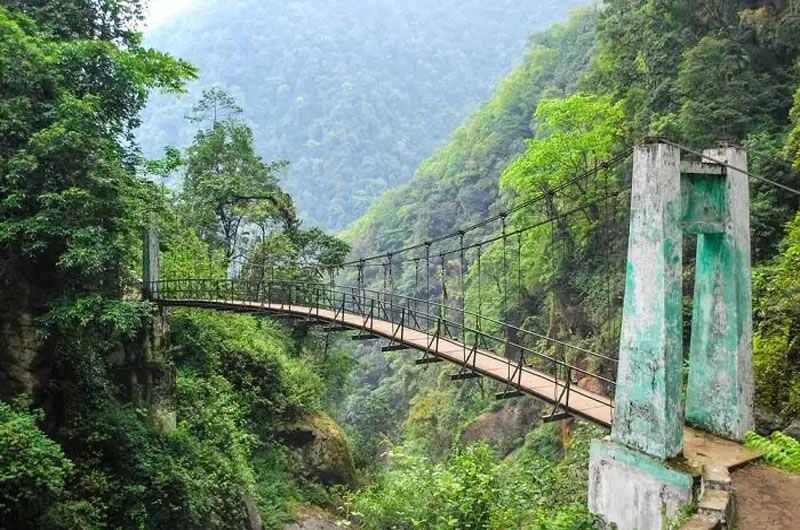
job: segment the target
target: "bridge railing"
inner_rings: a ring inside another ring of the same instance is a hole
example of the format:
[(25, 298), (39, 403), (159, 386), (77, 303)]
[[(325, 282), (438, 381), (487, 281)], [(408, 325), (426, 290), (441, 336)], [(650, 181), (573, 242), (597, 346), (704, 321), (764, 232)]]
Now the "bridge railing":
[[(380, 291), (360, 286), (344, 286), (324, 282), (283, 279), (246, 280), (242, 279), (177, 279), (152, 282), (148, 289), (154, 299), (188, 306), (195, 305), (253, 312), (292, 313), (312, 320), (323, 312), (329, 312), (325, 319), (369, 332), (378, 321), (391, 323), (392, 342), (401, 346), (408, 330), (425, 333), (429, 340), (424, 357), (432, 356), (445, 342), (462, 349), (458, 377), (476, 372), (478, 356), (491, 355), (505, 364), (506, 373), (501, 382), (506, 383), (500, 398), (520, 392), (523, 375), (528, 373), (543, 377), (553, 384), (554, 394), (551, 400), (557, 407), (568, 407), (570, 394), (577, 394), (609, 406), (616, 382), (602, 374), (603, 370), (616, 374), (616, 359), (461, 308), (399, 294)], [(345, 320), (348, 315), (358, 315), (361, 320), (357, 326)]]

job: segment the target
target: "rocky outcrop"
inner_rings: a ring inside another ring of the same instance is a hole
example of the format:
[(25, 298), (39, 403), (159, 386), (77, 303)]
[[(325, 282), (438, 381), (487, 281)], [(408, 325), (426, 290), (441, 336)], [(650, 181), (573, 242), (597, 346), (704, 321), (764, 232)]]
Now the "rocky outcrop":
[(754, 411), (755, 431), (762, 436), (766, 436), (777, 430), (781, 429), (786, 426), (781, 420), (780, 416), (756, 405)]
[(42, 338), (36, 325), (36, 320), (45, 310), (43, 296), (39, 289), (25, 278), (19, 275), (15, 269), (6, 262), (0, 262), (0, 399), (6, 400), (20, 394), (30, 394), (38, 403), (41, 392), (47, 383), (52, 369), (53, 351)]
[(249, 530), (263, 530), (263, 523), (259, 509), (254, 498), (251, 494), (246, 494), (243, 498), (247, 517), (247, 521)]
[(160, 432), (170, 432), (176, 428), (175, 400), (176, 376), (176, 368), (169, 357), (169, 310), (160, 307), (152, 322), (141, 329), (133, 339), (123, 342), (108, 359), (114, 368), (116, 381), (122, 390), (123, 399), (148, 410), (146, 419), (148, 426)]
[(356, 476), (352, 456), (341, 428), (332, 418), (322, 412), (313, 412), (293, 422), (284, 425), (279, 429), (278, 436), (290, 448), (294, 463), (294, 472), (304, 478), (315, 479), (327, 485), (339, 484), (354, 485)]
[(797, 440), (800, 440), (800, 418), (793, 421), (790, 425), (785, 428), (783, 432), (787, 435)]
[(501, 453), (508, 454), (524, 443), (525, 435), (541, 423), (544, 407), (542, 403), (530, 397), (523, 397), (506, 401), (496, 410), (485, 413), (477, 418), (464, 428), (459, 439), (461, 444), (465, 445), (478, 442), (485, 442)]

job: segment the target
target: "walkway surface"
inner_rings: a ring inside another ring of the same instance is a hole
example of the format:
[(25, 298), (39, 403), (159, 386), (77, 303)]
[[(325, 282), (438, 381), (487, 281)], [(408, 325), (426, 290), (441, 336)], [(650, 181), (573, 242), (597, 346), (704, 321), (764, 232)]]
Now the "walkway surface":
[(732, 479), (735, 496), (738, 530), (797, 530), (800, 526), (800, 475), (795, 475), (760, 464), (750, 466), (733, 473)]
[(742, 444), (720, 438), (687, 426), (684, 430), (684, 457), (696, 465), (719, 467), (733, 471), (761, 458), (761, 453), (748, 449)]
[[(464, 370), (480, 374), (510, 386), (512, 391), (516, 389), (553, 404), (564, 404), (564, 399), (559, 397), (566, 394), (567, 383), (527, 366), (523, 369), (521, 374), (514, 374), (516, 364), (487, 350), (478, 349), (466, 367), (464, 362), (471, 348), (453, 339), (436, 339), (430, 334), (408, 328), (397, 334), (397, 323), (376, 319), (367, 320), (361, 315), (294, 305), (241, 301), (222, 300), (160, 299), (158, 303), (169, 306), (203, 307), (248, 312), (264, 312), (306, 317), (338, 324), (354, 330), (364, 331), (376, 336), (388, 339), (412, 349), (418, 350), (458, 365)], [(610, 398), (584, 389), (575, 384), (569, 383), (568, 413), (609, 428), (613, 419), (613, 404)]]

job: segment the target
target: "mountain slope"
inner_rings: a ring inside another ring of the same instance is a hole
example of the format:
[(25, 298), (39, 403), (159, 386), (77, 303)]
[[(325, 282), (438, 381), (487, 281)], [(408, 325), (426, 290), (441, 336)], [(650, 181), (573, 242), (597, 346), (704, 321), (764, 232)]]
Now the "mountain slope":
[(557, 25), (530, 38), (531, 48), (522, 65), (502, 83), (492, 98), (452, 134), (451, 141), (422, 163), (410, 183), (389, 192), (379, 199), (369, 210), (345, 235), (354, 245), (354, 255), (366, 255), (424, 241), (469, 225), (485, 217), (494, 205), (499, 212), (499, 178), (509, 163), (525, 151), (526, 140), (534, 136), (534, 114), (541, 97), (560, 97), (573, 93), (589, 62), (590, 51), (595, 41), (596, 9), (587, 8), (574, 11), (566, 25)]
[(194, 130), (183, 119), (202, 88), (219, 82), (229, 87), (243, 101), (245, 113), (253, 120), (259, 154), (268, 159), (287, 159), (293, 164), (284, 184), (306, 220), (330, 229), (342, 228), (360, 216), (382, 192), (408, 180), (413, 171), (490, 92), (496, 82), (518, 62), (529, 34), (565, 16), (566, 10), (584, 0), (539, 0), (532, 2), (465, 0), (445, 0), (433, 3), (421, 0), (234, 1), (209, 0), (201, 7), (165, 22), (146, 38), (146, 44), (184, 57), (200, 68), (201, 80), (190, 87), (188, 98), (153, 96), (139, 133), (145, 155), (157, 157), (165, 144), (188, 145)]

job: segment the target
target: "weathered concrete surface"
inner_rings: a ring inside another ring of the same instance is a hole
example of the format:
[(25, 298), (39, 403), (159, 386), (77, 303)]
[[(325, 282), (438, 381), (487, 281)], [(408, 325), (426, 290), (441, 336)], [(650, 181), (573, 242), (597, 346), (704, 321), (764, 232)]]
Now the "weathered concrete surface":
[[(752, 318), (750, 230), (749, 221), (749, 192), (746, 174), (729, 169), (725, 177), (690, 175), (684, 176), (684, 210), (696, 217), (707, 214), (706, 225), (719, 224), (722, 230), (715, 234), (713, 229), (699, 231), (696, 259), (696, 271), (690, 352), (690, 365), (686, 404), (686, 418), (689, 423), (719, 436), (743, 441), (745, 433), (754, 428), (753, 403)], [(747, 168), (746, 152), (733, 147), (723, 146), (703, 152), (705, 155), (743, 169)], [(702, 187), (694, 181), (705, 183)]]
[(761, 458), (762, 453), (748, 449), (741, 444), (717, 437), (687, 426), (684, 431), (684, 458), (692, 464), (703, 468), (716, 467), (723, 467), (730, 471), (736, 469)]
[(146, 298), (157, 297), (158, 283), (152, 283), (160, 281), (160, 251), (157, 233), (153, 230), (148, 230), (143, 233), (142, 240), (143, 244), (142, 267), (143, 273), (142, 277), (143, 293)]
[(693, 478), (691, 474), (668, 467), (660, 461), (607, 440), (593, 440), (590, 457), (589, 510), (600, 517), (609, 525), (615, 524), (618, 530), (661, 530), (666, 520), (676, 515), (681, 507), (691, 502), (693, 493)]
[(730, 525), (733, 519), (734, 511), (733, 494), (729, 491), (717, 489), (708, 489), (703, 494), (698, 503), (698, 513), (703, 514), (718, 519), (726, 529)]
[(676, 456), (681, 452), (683, 427), (682, 398), (682, 236), (680, 221), (682, 207), (680, 189), (680, 150), (663, 142), (639, 146), (635, 151), (628, 258), (614, 418), (611, 437), (614, 441), (662, 459)]
[[(681, 162), (680, 149), (658, 140), (635, 149), (632, 189), (630, 235), (614, 418), (610, 439), (591, 445), (589, 506), (591, 511), (623, 530), (658, 529), (693, 497), (693, 478), (705, 468), (709, 473), (699, 500), (699, 510), (724, 526), (731, 522), (733, 506), (727, 470), (756, 456), (740, 445), (690, 430), (684, 447), (682, 391), (682, 233), (698, 234), (690, 368), (686, 418), (693, 424), (720, 437), (739, 440), (753, 427), (753, 386), (748, 183), (744, 173), (723, 167), (725, 163), (747, 170), (744, 152), (725, 144), (704, 154), (723, 163), (712, 165), (702, 160)], [(685, 450), (680, 471), (665, 463)]]
[(721, 530), (722, 524), (719, 519), (707, 515), (699, 514), (694, 514), (680, 530)]

